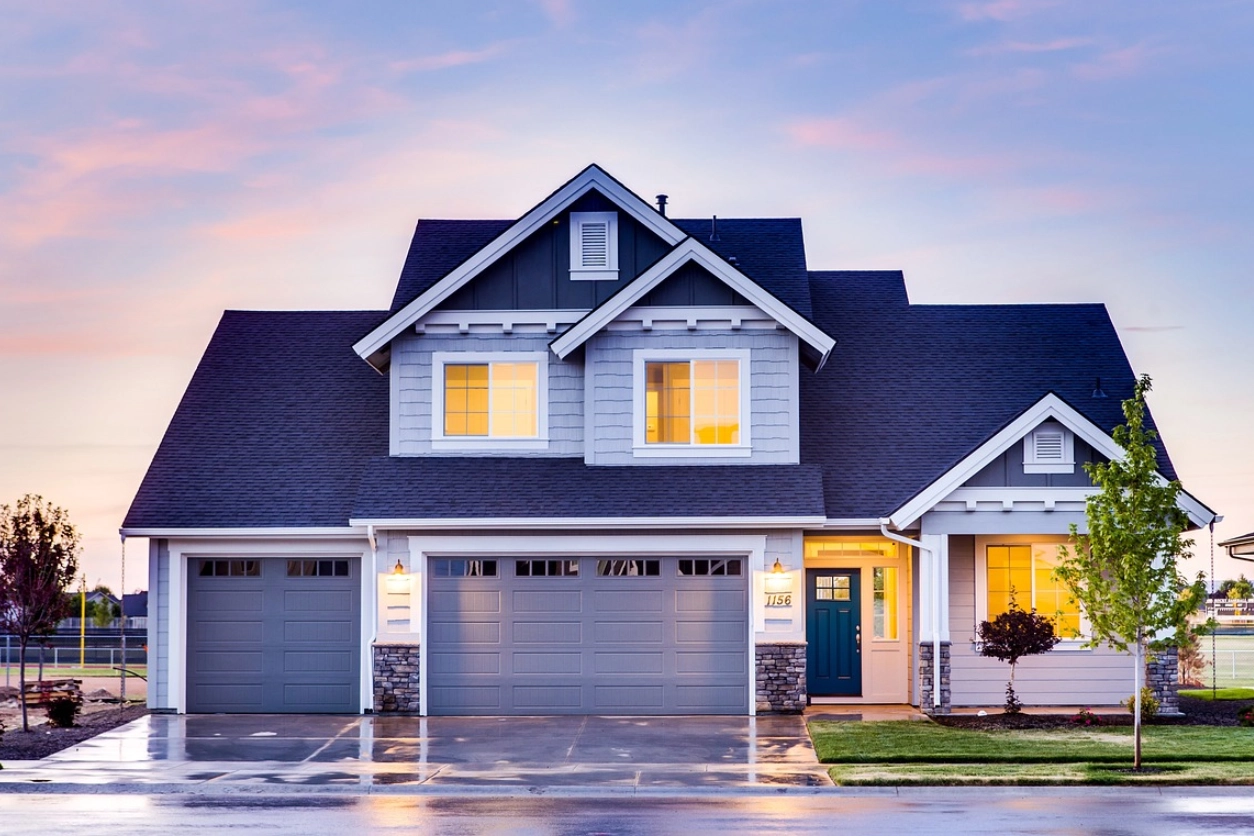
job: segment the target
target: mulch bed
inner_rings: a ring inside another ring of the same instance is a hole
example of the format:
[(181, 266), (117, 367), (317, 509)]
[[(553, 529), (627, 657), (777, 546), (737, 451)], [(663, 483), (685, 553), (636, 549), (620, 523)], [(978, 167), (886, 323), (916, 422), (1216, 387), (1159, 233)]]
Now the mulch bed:
[[(0, 739), (0, 762), (8, 760), (33, 760), (43, 758), (148, 714), (148, 709), (143, 705), (128, 707), (124, 709), (109, 709), (80, 715), (76, 726), (69, 728), (54, 728), (46, 725), (32, 726), (30, 732), (22, 732), (19, 721), (17, 729), (5, 729)], [(31, 708), (31, 715), (42, 715), (42, 710)]]
[[(983, 717), (972, 715), (952, 715), (933, 718), (938, 723), (948, 727), (982, 730), (1017, 729), (1051, 729), (1080, 727), (1085, 724), (1073, 721), (1076, 712), (1064, 714), (1007, 714), (991, 712)], [(1245, 707), (1254, 705), (1254, 700), (1208, 701), (1182, 695), (1179, 700), (1183, 717), (1159, 717), (1151, 722), (1155, 725), (1183, 725), (1238, 726), (1237, 713)], [(1132, 714), (1098, 714), (1101, 726), (1132, 726)]]

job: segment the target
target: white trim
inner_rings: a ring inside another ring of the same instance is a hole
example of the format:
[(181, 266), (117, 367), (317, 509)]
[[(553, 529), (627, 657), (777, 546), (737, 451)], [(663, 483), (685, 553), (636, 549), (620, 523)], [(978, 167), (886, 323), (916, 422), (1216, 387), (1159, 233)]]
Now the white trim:
[(406, 329), (528, 236), (550, 221), (580, 197), (594, 189), (602, 193), (621, 209), (672, 246), (685, 238), (685, 234), (650, 205), (615, 180), (597, 165), (590, 165), (446, 276), (356, 343), (353, 348), (358, 355), (367, 361)]
[(416, 334), (454, 332), (461, 334), (498, 330), (502, 333), (543, 333), (554, 334), (559, 330), (564, 330), (586, 315), (589, 311), (580, 309), (536, 309), (532, 310), (472, 310), (468, 311), (436, 310), (426, 314), (413, 326)]
[[(613, 211), (602, 212), (571, 212), (569, 228), (570, 246), (570, 273), (569, 278), (573, 281), (588, 281), (617, 280), (619, 276), (618, 241), (618, 213)], [(602, 223), (606, 225), (606, 266), (588, 267), (584, 265), (583, 241), (583, 226)]]
[[(431, 443), (434, 450), (543, 450), (548, 448), (548, 356), (548, 352), (450, 352), (438, 351), (431, 354), (431, 377), (432, 385)], [(498, 363), (522, 363), (531, 362), (536, 365), (537, 389), (536, 393), (537, 431), (536, 436), (444, 436), (444, 368), (450, 364), (485, 364), (489, 366), (489, 380), (491, 380), (491, 367)]]
[[(890, 518), (892, 525), (899, 530), (912, 526), (926, 513), (1016, 443), (1041, 422), (1053, 418), (1109, 459), (1122, 459), (1123, 451), (1110, 436), (1051, 391), (952, 468), (895, 511)], [(1186, 492), (1181, 491), (1179, 504), (1196, 526), (1206, 525), (1215, 515)], [(1159, 474), (1159, 481), (1167, 481)]]
[(863, 530), (872, 530), (878, 533), (882, 522), (880, 518), (827, 518), (820, 527), (824, 530), (846, 530), (850, 531)]
[[(748, 626), (747, 649), (748, 674), (747, 691), (748, 716), (756, 715), (756, 653), (755, 612), (760, 595), (754, 596), (764, 569), (768, 536), (751, 534), (731, 535), (646, 535), (597, 535), (554, 538), (541, 535), (473, 535), (469, 536), (427, 535), (409, 535), (408, 541), (411, 558), (422, 562), (422, 575), (425, 580), (427, 560), (432, 556), (499, 556), (505, 559), (532, 556), (553, 556), (654, 555), (670, 557), (713, 554), (745, 557), (747, 573), (746, 588), (750, 592), (745, 615)], [(426, 690), (429, 678), (426, 651), (429, 642), (425, 640), (427, 587), (424, 581), (422, 588), (422, 621), (420, 627), (424, 637), (420, 645), (420, 715), (427, 716), (429, 702)]]
[[(632, 355), (633, 373), (632, 411), (633, 456), (637, 458), (653, 457), (664, 458), (691, 457), (713, 458), (750, 456), (752, 452), (751, 425), (751, 349), (649, 349), (633, 349)], [(646, 363), (653, 362), (705, 361), (703, 360), (734, 360), (738, 361), (739, 411), (739, 441), (734, 444), (711, 444), (683, 443), (649, 444), (646, 440)]]
[[(377, 529), (470, 530), (505, 529), (536, 530), (555, 529), (572, 531), (610, 529), (628, 530), (635, 529), (787, 529), (822, 526), (824, 520), (821, 516), (807, 517), (674, 517), (565, 517), (549, 518), (531, 517), (509, 518), (370, 518), (353, 521), (362, 525), (374, 525)], [(746, 478), (751, 478), (753, 473), (747, 473)]]
[(777, 330), (778, 322), (756, 306), (631, 306), (605, 327), (607, 331), (652, 330), (686, 330), (690, 331), (714, 329), (738, 331), (742, 329)]
[(937, 503), (930, 511), (963, 511), (967, 512), (1028, 510), (1049, 512), (1070, 510), (1084, 511), (1088, 497), (1100, 492), (1096, 487), (965, 487), (956, 489)]
[(129, 537), (169, 538), (198, 538), (202, 537), (225, 538), (261, 538), (265, 539), (286, 538), (333, 538), (366, 537), (366, 528), (359, 526), (340, 527), (273, 527), (233, 528), (229, 527), (217, 528), (146, 528), (120, 529), (123, 535)]
[(610, 322), (619, 318), (640, 299), (680, 267), (690, 262), (697, 264), (731, 287), (753, 304), (817, 350), (822, 356), (820, 367), (834, 346), (835, 340), (729, 264), (696, 239), (689, 237), (642, 274), (550, 344), (558, 358), (564, 359)]

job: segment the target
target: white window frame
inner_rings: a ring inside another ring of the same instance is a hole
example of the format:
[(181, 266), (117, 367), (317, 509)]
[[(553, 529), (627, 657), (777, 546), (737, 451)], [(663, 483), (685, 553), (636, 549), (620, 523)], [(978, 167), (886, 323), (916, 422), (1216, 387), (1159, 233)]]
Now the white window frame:
[[(682, 458), (703, 457), (720, 458), (749, 457), (752, 452), (750, 432), (751, 420), (750, 373), (751, 351), (747, 349), (635, 349), (633, 353), (633, 456), (639, 458)], [(680, 443), (646, 444), (646, 362), (665, 362), (715, 360), (734, 360), (738, 360), (740, 404), (740, 442), (734, 445)]]
[[(619, 276), (618, 245), (618, 212), (570, 212), (570, 278), (576, 281), (596, 281), (617, 280)], [(582, 226), (588, 223), (607, 223), (607, 266), (583, 267), (583, 239)]]
[[(1067, 539), (1043, 535), (986, 535), (975, 537), (975, 621), (973, 627), (973, 636), (978, 635), (978, 625), (988, 619), (987, 548), (993, 546), (1027, 545), (1032, 548), (1039, 546), (1067, 546)], [(1081, 607), (1080, 616), (1080, 637), (1063, 637), (1055, 647), (1054, 651), (1083, 651), (1091, 649), (1081, 647), (1091, 634), (1089, 621)], [(1035, 570), (1034, 565), (1032, 569), (1033, 587), (1031, 593), (1032, 603), (1035, 597)], [(1052, 618), (1055, 613), (1040, 613)]]
[[(1024, 473), (1029, 474), (1059, 474), (1075, 472), (1074, 448), (1074, 434), (1059, 422), (1048, 421), (1039, 425), (1024, 437)], [(1062, 432), (1062, 460), (1038, 458), (1037, 435), (1043, 431)]]
[[(549, 444), (548, 395), (548, 352), (433, 352), (431, 364), (432, 398), (431, 435), (433, 450), (489, 451), (494, 450), (546, 450)], [(445, 365), (518, 363), (533, 362), (537, 365), (537, 436), (445, 436), (444, 429)]]

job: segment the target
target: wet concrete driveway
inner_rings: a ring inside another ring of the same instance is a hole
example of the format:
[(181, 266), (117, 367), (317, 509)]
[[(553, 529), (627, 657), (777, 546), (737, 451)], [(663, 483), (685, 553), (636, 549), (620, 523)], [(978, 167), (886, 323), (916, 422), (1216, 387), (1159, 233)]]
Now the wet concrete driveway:
[(337, 792), (537, 791), (581, 788), (630, 793), (642, 790), (774, 790), (832, 786), (816, 758), (801, 717), (588, 717), (431, 718), (364, 716), (256, 715), (151, 715), (38, 762), (8, 762), (0, 773), (0, 791), (97, 787), (106, 791), (238, 791), (285, 788)]

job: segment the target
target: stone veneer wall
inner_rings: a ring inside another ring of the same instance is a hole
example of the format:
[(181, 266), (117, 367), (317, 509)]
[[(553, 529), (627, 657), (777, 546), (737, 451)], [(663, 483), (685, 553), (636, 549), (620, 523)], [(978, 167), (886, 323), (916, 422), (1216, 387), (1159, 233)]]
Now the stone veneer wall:
[(768, 644), (757, 643), (755, 658), (756, 712), (771, 712), (798, 713), (804, 711), (807, 701), (806, 674), (806, 642), (784, 642)]
[(933, 656), (933, 643), (929, 641), (920, 643), (920, 708), (924, 713), (938, 715), (948, 715), (951, 711), (952, 698), (951, 693), (951, 645), (949, 641), (940, 643), (941, 658), (940, 667), (940, 688), (941, 700), (940, 705), (934, 705), (933, 696), (934, 675)]
[(1159, 715), (1180, 715), (1178, 696), (1179, 680), (1179, 662), (1177, 649), (1172, 648), (1161, 652), (1149, 651), (1146, 658), (1146, 686), (1150, 688), (1159, 702)]
[(420, 711), (420, 669), (419, 646), (415, 644), (374, 644), (373, 649), (373, 712), (378, 713), (416, 713)]

